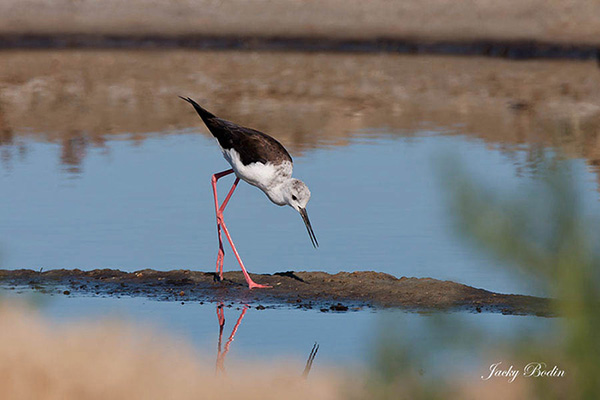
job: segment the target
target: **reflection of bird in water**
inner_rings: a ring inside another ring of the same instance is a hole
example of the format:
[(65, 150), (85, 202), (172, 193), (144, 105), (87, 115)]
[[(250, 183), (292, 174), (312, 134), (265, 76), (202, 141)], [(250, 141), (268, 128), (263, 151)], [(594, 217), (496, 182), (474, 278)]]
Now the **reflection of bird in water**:
[(230, 346), (234, 339), (236, 333), (248, 309), (248, 305), (244, 305), (243, 309), (224, 347), (224, 350), (222, 350), (222, 339), (223, 331), (225, 323), (224, 312), (224, 303), (219, 303), (217, 307), (217, 315), (219, 323), (219, 330), (218, 349), (217, 360), (216, 365), (217, 371), (225, 372), (224, 365), (225, 358), (228, 352), (229, 352)]
[(313, 362), (316, 356), (319, 349), (319, 346), (317, 342), (315, 342), (312, 349), (310, 353), (304, 370), (302, 376), (305, 379), (307, 379), (308, 375), (309, 374), (313, 364)]
[[(225, 325), (224, 306), (224, 302), (218, 303), (216, 311), (219, 324), (218, 351), (216, 365), (216, 371), (219, 372), (225, 373), (225, 369), (224, 364), (226, 356), (230, 349), (230, 347), (245, 315), (249, 307), (248, 305), (244, 305), (241, 313), (238, 318), (234, 327), (223, 349), (222, 342), (223, 331)], [(315, 358), (319, 349), (319, 345), (315, 341), (309, 356), (304, 370), (302, 374), (303, 379), (307, 379), (309, 373), (312, 367)]]
[[(220, 279), (223, 280), (223, 266), (224, 252), (221, 235), (222, 228), (241, 267), (250, 289), (270, 287), (255, 283), (248, 274), (234, 245), (223, 218), (223, 212), (240, 179), (262, 190), (273, 203), (282, 206), (287, 204), (299, 212), (306, 226), (309, 236), (314, 247), (319, 246), (310, 223), (306, 209), (311, 194), (308, 188), (302, 181), (292, 178), (293, 163), (291, 157), (284, 147), (275, 139), (259, 131), (243, 127), (215, 116), (203, 108), (191, 99), (181, 97), (192, 105), (218, 142), (224, 157), (233, 168), (212, 175), (212, 183), (215, 205), (219, 243), (216, 271)], [(216, 186), (217, 180), (234, 172), (237, 177), (223, 203), (219, 206)]]
[(76, 173), (80, 172), (82, 162), (86, 154), (86, 150), (88, 145), (88, 142), (82, 132), (75, 131), (71, 132), (70, 131), (68, 136), (62, 139), (61, 157), (60, 155), (61, 163), (71, 172)]

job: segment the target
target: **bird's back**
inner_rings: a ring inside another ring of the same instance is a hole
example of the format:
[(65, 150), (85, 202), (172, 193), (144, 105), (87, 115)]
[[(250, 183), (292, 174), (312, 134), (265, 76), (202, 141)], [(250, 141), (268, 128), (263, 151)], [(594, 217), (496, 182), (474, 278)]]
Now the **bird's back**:
[(218, 141), (220, 146), (224, 151), (233, 150), (239, 154), (240, 161), (246, 166), (254, 163), (271, 164), (280, 164), (286, 162), (292, 163), (292, 158), (282, 144), (272, 137), (259, 131), (241, 126), (229, 121), (217, 117), (203, 108), (190, 98), (182, 98), (192, 104), (197, 112), (212, 134)]
[(220, 145), (223, 150), (234, 150), (239, 154), (241, 162), (245, 165), (256, 163), (268, 164), (266, 163), (279, 164), (286, 162), (292, 162), (292, 158), (282, 144), (272, 137), (259, 131), (249, 128), (243, 127), (229, 121), (218, 118), (214, 118), (209, 120), (206, 124), (211, 132), (217, 139)]

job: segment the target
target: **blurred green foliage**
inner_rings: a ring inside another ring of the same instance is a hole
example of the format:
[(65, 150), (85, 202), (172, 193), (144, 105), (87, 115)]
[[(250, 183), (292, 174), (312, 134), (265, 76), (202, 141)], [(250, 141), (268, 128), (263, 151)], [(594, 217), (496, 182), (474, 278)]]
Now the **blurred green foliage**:
[[(523, 366), (532, 361), (545, 362), (550, 370), (555, 364), (565, 371), (565, 378), (528, 378), (526, 391), (535, 398), (552, 399), (600, 399), (600, 255), (595, 245), (600, 237), (600, 226), (595, 219), (586, 216), (568, 161), (560, 161), (556, 157), (545, 161), (532, 184), (513, 193), (500, 193), (491, 189), (487, 182), (478, 182), (454, 161), (444, 165), (443, 183), (447, 189), (450, 212), (455, 216), (458, 232), (482, 250), (500, 259), (507, 268), (516, 268), (530, 276), (533, 282), (541, 283), (544, 291), (554, 300), (552, 304), (557, 315), (554, 331), (533, 337), (523, 334), (502, 343), (495, 344), (496, 352), (502, 354), (504, 365), (512, 363)], [(448, 323), (454, 316), (448, 315), (431, 318), (431, 331), (448, 333), (428, 341), (425, 347), (404, 340), (399, 327), (384, 325), (374, 355), (374, 366), (367, 384), (364, 397), (380, 399), (408, 398), (417, 399), (460, 398), (456, 391), (456, 385), (421, 369), (420, 363), (446, 348), (463, 346), (465, 352), (475, 352), (484, 345), (475, 328)], [(446, 321), (446, 328), (439, 321)]]
[(591, 399), (600, 397), (600, 343), (599, 339), (600, 325), (600, 278), (600, 256), (594, 244), (599, 236), (597, 221), (583, 215), (584, 208), (567, 161), (546, 165), (541, 181), (541, 187), (530, 188), (523, 196), (504, 197), (491, 194), (482, 189), (482, 185), (469, 180), (464, 172), (459, 172), (455, 175), (461, 177), (452, 190), (452, 208), (456, 213), (461, 232), (473, 239), (484, 249), (507, 261), (507, 265), (514, 265), (532, 274), (544, 283), (551, 297), (556, 299), (555, 305), (561, 327), (562, 342), (558, 343), (530, 343), (528, 352), (520, 352), (520, 357), (554, 358), (568, 365), (569, 379), (565, 381), (571, 386), (568, 390), (548, 387), (539, 383), (557, 384), (556, 380), (537, 380), (537, 389), (544, 398), (558, 398), (569, 392), (569, 398)]

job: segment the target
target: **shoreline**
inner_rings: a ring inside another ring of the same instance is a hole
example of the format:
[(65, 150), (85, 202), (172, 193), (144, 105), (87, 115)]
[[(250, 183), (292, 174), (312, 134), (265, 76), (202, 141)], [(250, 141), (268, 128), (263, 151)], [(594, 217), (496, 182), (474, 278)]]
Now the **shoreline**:
[(87, 271), (62, 269), (50, 270), (41, 272), (27, 269), (14, 270), (0, 270), (0, 287), (11, 290), (25, 288), (52, 295), (117, 297), (122, 296), (143, 297), (160, 301), (201, 302), (240, 302), (254, 305), (258, 310), (280, 306), (329, 312), (357, 311), (364, 308), (384, 309), (395, 308), (416, 312), (427, 311), (463, 311), (479, 313), (486, 312), (519, 315), (554, 316), (550, 299), (524, 295), (496, 293), (450, 281), (445, 281), (429, 278), (397, 278), (388, 274), (370, 271), (344, 272), (333, 274), (322, 272), (298, 272), (290, 271), (271, 274), (251, 274), (256, 281), (274, 287), (270, 289), (248, 290), (241, 272), (224, 272), (224, 281), (218, 282), (214, 273), (185, 270), (159, 271), (148, 269), (132, 272), (109, 269), (99, 269)]

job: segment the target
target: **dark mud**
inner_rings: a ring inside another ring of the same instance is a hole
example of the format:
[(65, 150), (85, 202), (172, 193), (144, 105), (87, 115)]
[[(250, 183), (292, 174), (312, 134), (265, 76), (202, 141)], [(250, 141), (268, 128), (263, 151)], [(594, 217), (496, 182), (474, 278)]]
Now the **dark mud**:
[(426, 54), (497, 57), (515, 60), (536, 59), (562, 59), (581, 60), (600, 59), (600, 50), (599, 46), (582, 43), (566, 43), (530, 40), (429, 40), (387, 37), (360, 39), (345, 39), (325, 37), (239, 36), (182, 35), (178, 36), (142, 35), (143, 36), (82, 34), (54, 34), (50, 35), (32, 34), (0, 34), (0, 50), (17, 49), (181, 49), (208, 50), (269, 51), (365, 53)]
[(352, 311), (367, 307), (378, 308), (402, 308), (410, 311), (461, 310), (476, 312), (496, 312), (506, 314), (552, 316), (551, 300), (532, 296), (501, 294), (456, 283), (428, 278), (397, 278), (389, 274), (366, 271), (349, 273), (341, 272), (333, 275), (322, 272), (283, 272), (270, 275), (254, 275), (253, 279), (259, 283), (271, 285), (270, 289), (248, 289), (241, 272), (225, 272), (223, 281), (217, 281), (214, 273), (180, 270), (166, 271), (144, 270), (129, 273), (117, 270), (104, 269), (88, 271), (59, 269), (40, 272), (31, 270), (0, 270), (0, 286), (10, 289), (29, 289), (48, 293), (75, 296), (140, 296), (164, 301), (199, 302), (240, 302), (254, 305), (258, 309), (281, 306), (319, 310), (325, 312)]

